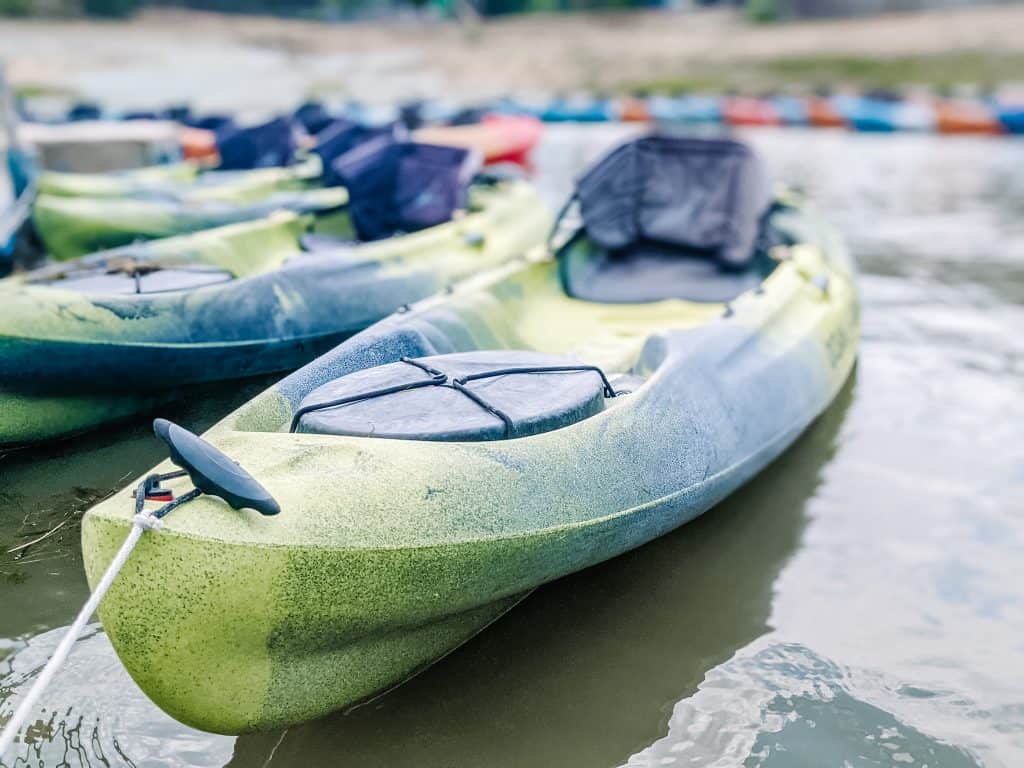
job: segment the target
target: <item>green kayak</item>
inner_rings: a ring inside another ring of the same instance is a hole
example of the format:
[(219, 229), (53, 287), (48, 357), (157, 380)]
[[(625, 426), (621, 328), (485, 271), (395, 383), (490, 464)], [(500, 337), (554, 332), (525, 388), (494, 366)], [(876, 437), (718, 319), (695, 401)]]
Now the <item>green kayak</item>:
[[(367, 243), (338, 238), (352, 233), (350, 217), (345, 210), (313, 216), (281, 211), (265, 218), (103, 252), (0, 280), (0, 447), (17, 446), (74, 434), (147, 409), (191, 385), (293, 369), (405, 304), (424, 298), (455, 281), (502, 263), (542, 240), (550, 226), (550, 214), (529, 183), (519, 181), (471, 185), (467, 209), (450, 221), (418, 231)], [(343, 201), (346, 192), (336, 188), (317, 191)]]
[(214, 200), (249, 202), (278, 191), (304, 189), (321, 176), (321, 162), (318, 156), (310, 155), (293, 165), (237, 171), (206, 170), (200, 165), (190, 161), (111, 173), (74, 173), (46, 171), (40, 174), (38, 182), (39, 192), (43, 194), (68, 197), (125, 198), (149, 195), (157, 195), (171, 199)]
[(325, 211), (346, 204), (346, 190), (336, 187), (317, 189), (289, 189), (290, 182), (282, 186), (267, 184), (257, 189), (245, 183), (232, 189), (196, 187), (181, 195), (171, 196), (156, 195), (125, 198), (114, 196), (81, 196), (38, 194), (33, 207), (32, 220), (49, 254), (56, 260), (68, 260), (96, 251), (137, 242), (174, 236), (232, 223), (265, 217), (275, 210), (306, 212)]
[[(311, 213), (338, 204), (338, 189), (322, 190), (343, 185), (333, 168), (342, 156), (370, 140), (389, 140), (390, 132), (338, 121), (308, 153), (283, 166), (249, 167), (239, 161), (268, 159), (258, 151), (249, 158), (233, 157), (227, 168), (247, 168), (243, 170), (205, 169), (191, 162), (112, 173), (84, 174), (49, 172), (42, 174), (33, 214), (33, 223), (53, 259), (61, 260), (77, 257), (93, 251), (262, 217), (278, 208)], [(280, 120), (236, 133), (233, 139), (244, 140), (248, 134), (276, 126), (275, 131), (284, 131), (284, 145), (265, 147), (276, 160), (293, 157), (290, 126)]]
[[(195, 484), (207, 493), (174, 509), (156, 533), (146, 534), (99, 609), (104, 628), (131, 676), (160, 707), (186, 724), (225, 734), (279, 728), (361, 702), (400, 683), (476, 634), (540, 585), (644, 544), (706, 511), (777, 457), (833, 401), (854, 366), (859, 336), (858, 303), (851, 264), (840, 238), (803, 205), (769, 196), (748, 150), (733, 142), (643, 139), (614, 153), (579, 183), (582, 228), (559, 234), (558, 246), (472, 278), (364, 330), (263, 393), (198, 438), (162, 421), (157, 431), (192, 478), (164, 479), (160, 498), (182, 498)], [(81, 541), (89, 580), (94, 585), (133, 525), (134, 493), (126, 489), (86, 513)], [(622, 190), (656, 189), (635, 199)]]

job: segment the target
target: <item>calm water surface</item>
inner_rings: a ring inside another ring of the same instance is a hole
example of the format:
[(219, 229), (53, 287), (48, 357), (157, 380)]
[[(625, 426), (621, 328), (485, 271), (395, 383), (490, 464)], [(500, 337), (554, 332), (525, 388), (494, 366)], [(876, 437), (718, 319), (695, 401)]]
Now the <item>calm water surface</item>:
[[(1024, 258), (1024, 141), (777, 131), (749, 133), (779, 178), (802, 187), (847, 234), (861, 268), (864, 334), (858, 369), (833, 406), (788, 453), (735, 496), (691, 525), (626, 556), (541, 589), (503, 620), (416, 679), (370, 705), (282, 732), (235, 739), (192, 731), (159, 712), (129, 680), (98, 625), (82, 640), (8, 765), (331, 766), (734, 766), (776, 768), (835, 766), (1018, 766), (1024, 764)], [(156, 462), (162, 452), (144, 425), (115, 429), (48, 450), (0, 458), (0, 718), (12, 710), (87, 594), (78, 547), (78, 519), (83, 509)], [(552, 130), (537, 159), (542, 184), (554, 203), (566, 190), (566, 178), (623, 133), (616, 128)], [(173, 417), (200, 429), (259, 387), (174, 406)], [(8, 550), (64, 522), (62, 529), (33, 547), (10, 554)]]

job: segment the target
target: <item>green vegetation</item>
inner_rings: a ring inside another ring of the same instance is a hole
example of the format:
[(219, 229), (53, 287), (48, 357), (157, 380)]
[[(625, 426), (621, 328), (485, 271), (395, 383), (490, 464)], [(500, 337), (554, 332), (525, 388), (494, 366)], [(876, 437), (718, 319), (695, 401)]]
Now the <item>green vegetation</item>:
[(751, 91), (776, 89), (789, 86), (809, 88), (846, 85), (864, 88), (897, 88), (910, 84), (921, 84), (944, 89), (964, 82), (983, 85), (1019, 79), (1024, 69), (1024, 53), (993, 51), (964, 51), (930, 55), (883, 58), (824, 55), (730, 61), (718, 64), (711, 62), (686, 62), (680, 65), (680, 75), (617, 84), (617, 89), (625, 92), (639, 89), (670, 93), (680, 93), (706, 90), (721, 91), (736, 90)]
[(13, 17), (26, 16), (30, 14), (32, 10), (32, 0), (0, 0), (0, 16), (9, 16)]
[(780, 15), (778, 0), (748, 0), (744, 9), (746, 15), (748, 19), (756, 23), (764, 23), (777, 21)]
[(142, 4), (141, 0), (82, 0), (83, 10), (87, 15), (114, 18), (122, 18), (132, 15)]

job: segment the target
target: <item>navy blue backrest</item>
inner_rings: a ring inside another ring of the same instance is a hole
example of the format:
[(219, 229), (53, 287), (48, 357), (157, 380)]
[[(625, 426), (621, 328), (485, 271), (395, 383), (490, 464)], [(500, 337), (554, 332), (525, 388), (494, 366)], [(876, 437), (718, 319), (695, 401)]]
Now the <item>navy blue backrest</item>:
[(72, 122), (76, 121), (97, 120), (102, 117), (102, 109), (96, 104), (88, 102), (80, 102), (73, 105), (68, 111), (66, 115), (66, 120)]
[(237, 125), (231, 116), (223, 114), (211, 114), (198, 117), (194, 117), (186, 121), (186, 125), (195, 128), (213, 131), (219, 135), (222, 134), (226, 137), (237, 129)]
[(246, 170), (256, 168), (287, 165), (292, 161), (296, 147), (293, 121), (287, 117), (281, 117), (253, 127), (219, 131), (217, 138), (218, 152), (221, 159), (220, 169), (225, 170)]
[(480, 165), (479, 154), (465, 149), (406, 141), (396, 141), (388, 135), (365, 143), (336, 159), (332, 166), (333, 172), (349, 192), (351, 217), (357, 233), (361, 240), (375, 240), (403, 232), (412, 232), (449, 221), (455, 211), (466, 207), (469, 187)]
[(624, 250), (644, 240), (706, 252), (725, 267), (744, 268), (752, 260), (762, 218), (772, 202), (767, 176), (759, 160), (745, 144), (730, 140), (649, 136), (626, 143), (611, 152), (579, 180), (576, 193), (587, 236), (599, 247), (612, 251)]
[(341, 118), (335, 120), (317, 134), (317, 143), (312, 151), (320, 156), (323, 168), (323, 181), (326, 186), (334, 186), (342, 183), (333, 170), (333, 163), (336, 158), (340, 157), (361, 144), (382, 137), (390, 137), (394, 135), (395, 125), (369, 126)]
[(310, 135), (315, 136), (332, 123), (332, 118), (322, 103), (312, 101), (308, 101), (299, 106), (293, 114), (294, 119), (303, 126), (304, 130)]

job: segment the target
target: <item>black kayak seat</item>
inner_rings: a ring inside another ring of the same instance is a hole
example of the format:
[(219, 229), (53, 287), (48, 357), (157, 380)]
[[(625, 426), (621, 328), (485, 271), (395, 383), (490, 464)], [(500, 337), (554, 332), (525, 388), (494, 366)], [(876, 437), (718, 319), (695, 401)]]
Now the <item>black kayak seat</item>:
[(219, 136), (222, 135), (226, 136), (236, 130), (237, 126), (233, 117), (225, 114), (211, 114), (185, 121), (188, 126), (200, 129), (212, 131)]
[(591, 248), (580, 248), (579, 237), (563, 250), (562, 276), (567, 292), (578, 299), (607, 302), (631, 302), (681, 298), (700, 301), (726, 301), (760, 282), (757, 245), (772, 198), (766, 174), (756, 155), (745, 145), (734, 140), (648, 136), (620, 145), (581, 178), (574, 193), (582, 219), (582, 233)]
[(393, 136), (396, 129), (395, 125), (372, 126), (365, 125), (342, 118), (334, 119), (316, 133), (317, 144), (310, 150), (321, 158), (323, 183), (326, 186), (336, 186), (343, 183), (333, 169), (333, 161), (365, 142), (384, 137)]
[(307, 134), (314, 136), (328, 126), (333, 119), (323, 104), (317, 101), (306, 101), (297, 108), (293, 114), (293, 118), (302, 125)]
[(231, 281), (235, 277), (230, 271), (214, 268), (197, 267), (172, 267), (134, 274), (128, 271), (107, 272), (101, 269), (75, 273), (42, 284), (55, 288), (89, 294), (149, 294), (189, 290)]
[(744, 292), (755, 289), (763, 279), (764, 271), (753, 267), (741, 270), (724, 269), (705, 254), (647, 241), (634, 245), (626, 251), (612, 252), (597, 249), (584, 242), (575, 248), (566, 250), (559, 261), (564, 284), (572, 289), (568, 292), (575, 298), (602, 303), (648, 303), (672, 298), (704, 303), (728, 302)]
[(469, 187), (480, 165), (479, 153), (460, 148), (398, 140), (388, 134), (363, 143), (334, 160), (331, 167), (338, 182), (347, 188), (350, 198), (348, 209), (359, 240), (368, 241), (378, 240), (400, 233), (413, 232), (450, 221), (456, 211), (467, 207)]
[(217, 146), (221, 170), (244, 170), (267, 167), (284, 166), (292, 162), (296, 148), (294, 124), (290, 118), (280, 117), (265, 123), (250, 127), (231, 126), (217, 132)]
[[(301, 401), (293, 424), (294, 432), (435, 441), (485, 441), (521, 437), (548, 431), (585, 419), (603, 410), (606, 393), (604, 375), (589, 367), (581, 370), (579, 361), (564, 357), (519, 350), (487, 350), (430, 356), (387, 364), (350, 373), (313, 390)], [(569, 371), (527, 371), (553, 368), (577, 368)]]

